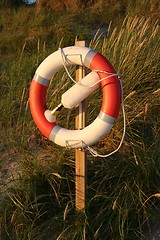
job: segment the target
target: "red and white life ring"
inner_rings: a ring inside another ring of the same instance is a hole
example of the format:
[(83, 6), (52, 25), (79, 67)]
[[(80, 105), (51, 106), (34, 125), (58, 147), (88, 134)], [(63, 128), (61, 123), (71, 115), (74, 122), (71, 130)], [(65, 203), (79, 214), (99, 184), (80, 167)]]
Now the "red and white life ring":
[[(45, 137), (59, 145), (64, 146), (68, 145), (73, 148), (78, 148), (86, 146), (90, 146), (94, 144), (104, 137), (111, 129), (119, 113), (121, 102), (121, 95), (122, 95), (120, 83), (115, 70), (109, 61), (99, 53), (87, 47), (76, 46), (72, 46), (58, 50), (47, 57), (40, 65), (37, 69), (30, 86), (30, 108), (34, 121), (39, 129)], [(60, 68), (64, 67), (64, 60), (66, 66), (71, 64), (82, 65), (92, 70), (88, 75), (83, 78), (81, 82), (89, 86), (95, 82), (95, 86), (91, 88), (84, 87), (80, 85), (76, 84), (65, 93), (62, 96), (62, 104), (67, 108), (71, 108), (75, 106), (98, 87), (100, 84), (102, 88), (103, 96), (101, 109), (99, 114), (95, 120), (89, 125), (83, 129), (79, 130), (71, 130), (63, 128), (57, 124), (54, 116), (52, 115), (50, 110), (46, 110), (46, 98), (47, 88), (50, 80)], [(99, 84), (96, 82), (103, 79)], [(112, 72), (113, 76), (109, 76)], [(61, 55), (63, 50), (63, 56)]]

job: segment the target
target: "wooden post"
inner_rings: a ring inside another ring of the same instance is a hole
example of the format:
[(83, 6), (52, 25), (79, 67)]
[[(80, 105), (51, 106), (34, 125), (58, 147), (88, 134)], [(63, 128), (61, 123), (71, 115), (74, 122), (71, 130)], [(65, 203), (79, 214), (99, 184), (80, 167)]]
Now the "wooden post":
[[(86, 154), (83, 150), (77, 149), (75, 151), (75, 167), (76, 177), (75, 182), (76, 208), (77, 211), (81, 211), (84, 210), (85, 206), (86, 192), (86, 173), (87, 169), (86, 162)], [(76, 110), (76, 127), (77, 129), (81, 129), (85, 127), (86, 125), (86, 119), (87, 103), (87, 99), (86, 99), (81, 103), (80, 103)], [(77, 66), (76, 71), (76, 80), (77, 82), (82, 79), (85, 75), (85, 67), (83, 66)], [(85, 41), (76, 41), (75, 44), (77, 46), (85, 46)]]

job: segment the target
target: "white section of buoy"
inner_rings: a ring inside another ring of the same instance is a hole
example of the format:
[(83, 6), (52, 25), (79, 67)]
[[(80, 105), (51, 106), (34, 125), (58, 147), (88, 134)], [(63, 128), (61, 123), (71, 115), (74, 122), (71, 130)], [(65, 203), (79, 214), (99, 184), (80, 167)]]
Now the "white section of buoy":
[(55, 122), (56, 122), (56, 116), (54, 115), (52, 115), (51, 110), (46, 110), (44, 113), (45, 116), (48, 121), (52, 123)]
[[(69, 108), (70, 109), (77, 106), (80, 103), (92, 93), (100, 86), (100, 83), (97, 83), (100, 79), (98, 75), (94, 70), (87, 75), (79, 82), (69, 89), (63, 94), (61, 98), (61, 102), (65, 108)], [(89, 87), (93, 85), (95, 86), (91, 87)]]

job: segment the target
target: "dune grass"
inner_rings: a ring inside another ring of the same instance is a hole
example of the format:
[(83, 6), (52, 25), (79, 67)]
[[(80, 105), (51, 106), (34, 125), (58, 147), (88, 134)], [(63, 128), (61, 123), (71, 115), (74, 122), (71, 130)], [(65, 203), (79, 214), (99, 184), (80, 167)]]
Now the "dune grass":
[[(28, 95), (31, 80), (37, 67), (44, 58), (59, 47), (58, 41), (51, 46), (48, 41), (44, 41), (44, 36), (27, 39), (23, 36), (24, 42), (21, 41), (20, 51), (15, 55), (14, 46), (11, 46), (11, 54), (7, 55), (10, 50), (5, 41), (2, 50), (3, 59), (1, 70), (1, 94), (0, 109), (1, 113), (0, 120), (1, 137), (0, 146), (3, 159), (5, 152), (14, 153), (19, 163), (19, 171), (8, 188), (2, 185), (5, 196), (1, 204), (0, 227), (0, 239), (14, 239), (18, 240), (25, 239), (84, 239), (84, 232), (86, 232), (87, 240), (111, 239), (115, 240), (132, 239), (148, 239), (152, 231), (152, 224), (160, 224), (159, 201), (160, 164), (159, 160), (160, 150), (160, 123), (159, 119), (160, 109), (160, 63), (159, 59), (160, 39), (160, 33), (158, 24), (142, 17), (126, 17), (120, 28), (109, 25), (108, 32), (102, 37), (99, 31), (90, 42), (90, 47), (99, 51), (111, 61), (117, 72), (123, 74), (124, 101), (127, 121), (127, 130), (125, 140), (122, 147), (118, 153), (106, 159), (94, 158), (87, 153), (88, 161), (88, 190), (85, 211), (81, 214), (75, 212), (74, 173), (74, 151), (62, 148), (44, 138), (37, 129), (30, 115)], [(51, 109), (59, 102), (62, 92), (71, 85), (66, 73), (62, 70), (51, 82), (48, 92), (48, 105)], [(109, 152), (116, 148), (121, 138), (123, 129), (123, 117), (121, 112), (116, 123), (110, 134), (94, 147), (101, 153)], [(88, 123), (94, 120), (98, 112), (97, 105), (101, 106), (101, 91), (96, 91), (89, 99)], [(64, 109), (59, 116), (59, 120), (62, 126), (73, 128), (74, 124), (74, 110), (68, 111)], [(64, 80), (58, 89), (53, 90), (60, 78)], [(60, 47), (65, 46), (66, 42), (62, 41)], [(35, 33), (32, 28), (31, 36)], [(29, 24), (33, 24), (31, 19)], [(74, 68), (69, 70), (74, 72)]]

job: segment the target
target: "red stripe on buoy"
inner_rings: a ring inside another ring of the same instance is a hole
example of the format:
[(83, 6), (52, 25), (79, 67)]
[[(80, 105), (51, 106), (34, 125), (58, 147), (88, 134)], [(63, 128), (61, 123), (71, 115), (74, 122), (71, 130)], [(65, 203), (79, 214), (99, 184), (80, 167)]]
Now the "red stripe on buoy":
[[(101, 110), (102, 111), (110, 116), (117, 118), (120, 110), (121, 100), (121, 88), (119, 80), (117, 76), (114, 76), (102, 81), (101, 83), (103, 95), (103, 100)], [(106, 71), (110, 73), (116, 73), (116, 72), (111, 63), (103, 56), (99, 53), (98, 53), (96, 54), (95, 54), (90, 64), (90, 69), (93, 70), (99, 70)], [(100, 79), (104, 78), (110, 75), (110, 74), (98, 72)]]
[(45, 137), (49, 138), (50, 133), (53, 128), (56, 124), (55, 122), (53, 123), (48, 122), (44, 115), (46, 102), (46, 97), (47, 87), (33, 80), (32, 80), (30, 88), (29, 99), (30, 97), (30, 108), (33, 119), (39, 129), (44, 135)]

